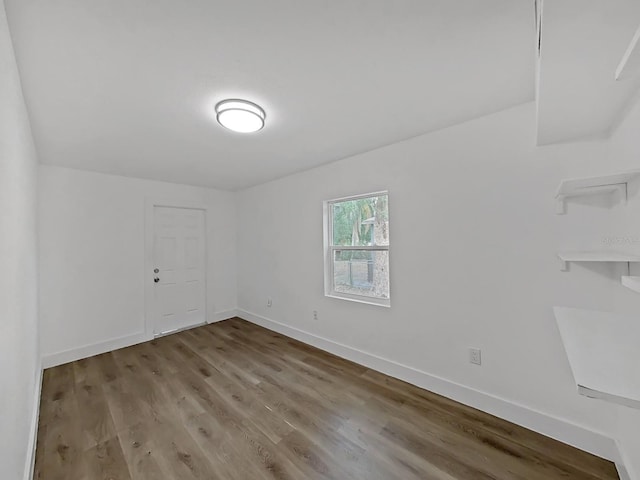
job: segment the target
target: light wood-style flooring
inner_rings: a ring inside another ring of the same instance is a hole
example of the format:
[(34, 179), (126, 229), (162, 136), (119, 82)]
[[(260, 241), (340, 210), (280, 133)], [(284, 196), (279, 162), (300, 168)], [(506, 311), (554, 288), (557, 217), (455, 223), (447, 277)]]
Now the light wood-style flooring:
[(605, 480), (618, 478), (613, 464), (517, 426), (236, 318), (46, 370), (44, 376), (37, 446), (35, 478), (47, 480), (142, 479), (231, 479), (238, 480), (291, 479), (383, 480), (396, 479), (544, 480), (563, 479)]

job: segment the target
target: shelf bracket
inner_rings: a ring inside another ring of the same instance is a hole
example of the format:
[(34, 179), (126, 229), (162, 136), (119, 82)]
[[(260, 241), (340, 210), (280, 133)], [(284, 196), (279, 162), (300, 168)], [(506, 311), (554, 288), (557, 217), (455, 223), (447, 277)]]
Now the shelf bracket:
[(569, 262), (566, 261), (559, 257), (558, 258), (560, 262), (560, 270), (564, 272), (570, 271), (569, 270)]
[(557, 202), (556, 207), (556, 214), (563, 215), (566, 213), (566, 199), (572, 197), (584, 196), (589, 195), (594, 195), (617, 192), (621, 192), (621, 198), (626, 205), (628, 195), (627, 190), (627, 182), (622, 183), (619, 183), (586, 187), (580, 189), (568, 195), (558, 195), (556, 198)]

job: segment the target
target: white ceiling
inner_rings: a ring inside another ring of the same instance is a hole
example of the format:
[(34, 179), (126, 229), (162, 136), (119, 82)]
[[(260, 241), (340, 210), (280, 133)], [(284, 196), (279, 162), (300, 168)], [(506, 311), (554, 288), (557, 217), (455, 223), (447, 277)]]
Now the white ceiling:
[(640, 2), (636, 0), (553, 0), (544, 2), (542, 29), (542, 43), (538, 100), (538, 144), (547, 144), (574, 140), (585, 137), (606, 136), (626, 109), (631, 99), (640, 86), (640, 74), (630, 75), (622, 81), (615, 81), (615, 72), (640, 22)]
[[(534, 99), (534, 12), (532, 0), (314, 0), (5, 0), (37, 147), (43, 163), (131, 176), (236, 190)], [(211, 113), (214, 103), (228, 97), (246, 98), (262, 105), (267, 112), (267, 127), (257, 134), (244, 136), (225, 131), (216, 124)]]

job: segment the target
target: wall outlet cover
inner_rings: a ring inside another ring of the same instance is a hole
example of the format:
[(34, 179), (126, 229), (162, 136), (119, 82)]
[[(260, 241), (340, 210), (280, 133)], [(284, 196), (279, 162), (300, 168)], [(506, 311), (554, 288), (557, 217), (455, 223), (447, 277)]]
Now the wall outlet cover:
[(469, 362), (473, 364), (480, 365), (481, 365), (481, 350), (477, 348), (470, 348), (469, 351)]

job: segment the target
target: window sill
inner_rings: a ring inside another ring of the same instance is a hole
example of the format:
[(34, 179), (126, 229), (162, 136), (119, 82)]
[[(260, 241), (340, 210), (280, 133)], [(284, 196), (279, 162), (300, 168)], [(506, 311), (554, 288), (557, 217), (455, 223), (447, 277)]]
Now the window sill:
[(324, 294), (326, 297), (354, 302), (383, 307), (390, 308), (390, 299), (382, 299), (370, 297), (351, 295), (334, 292)]

